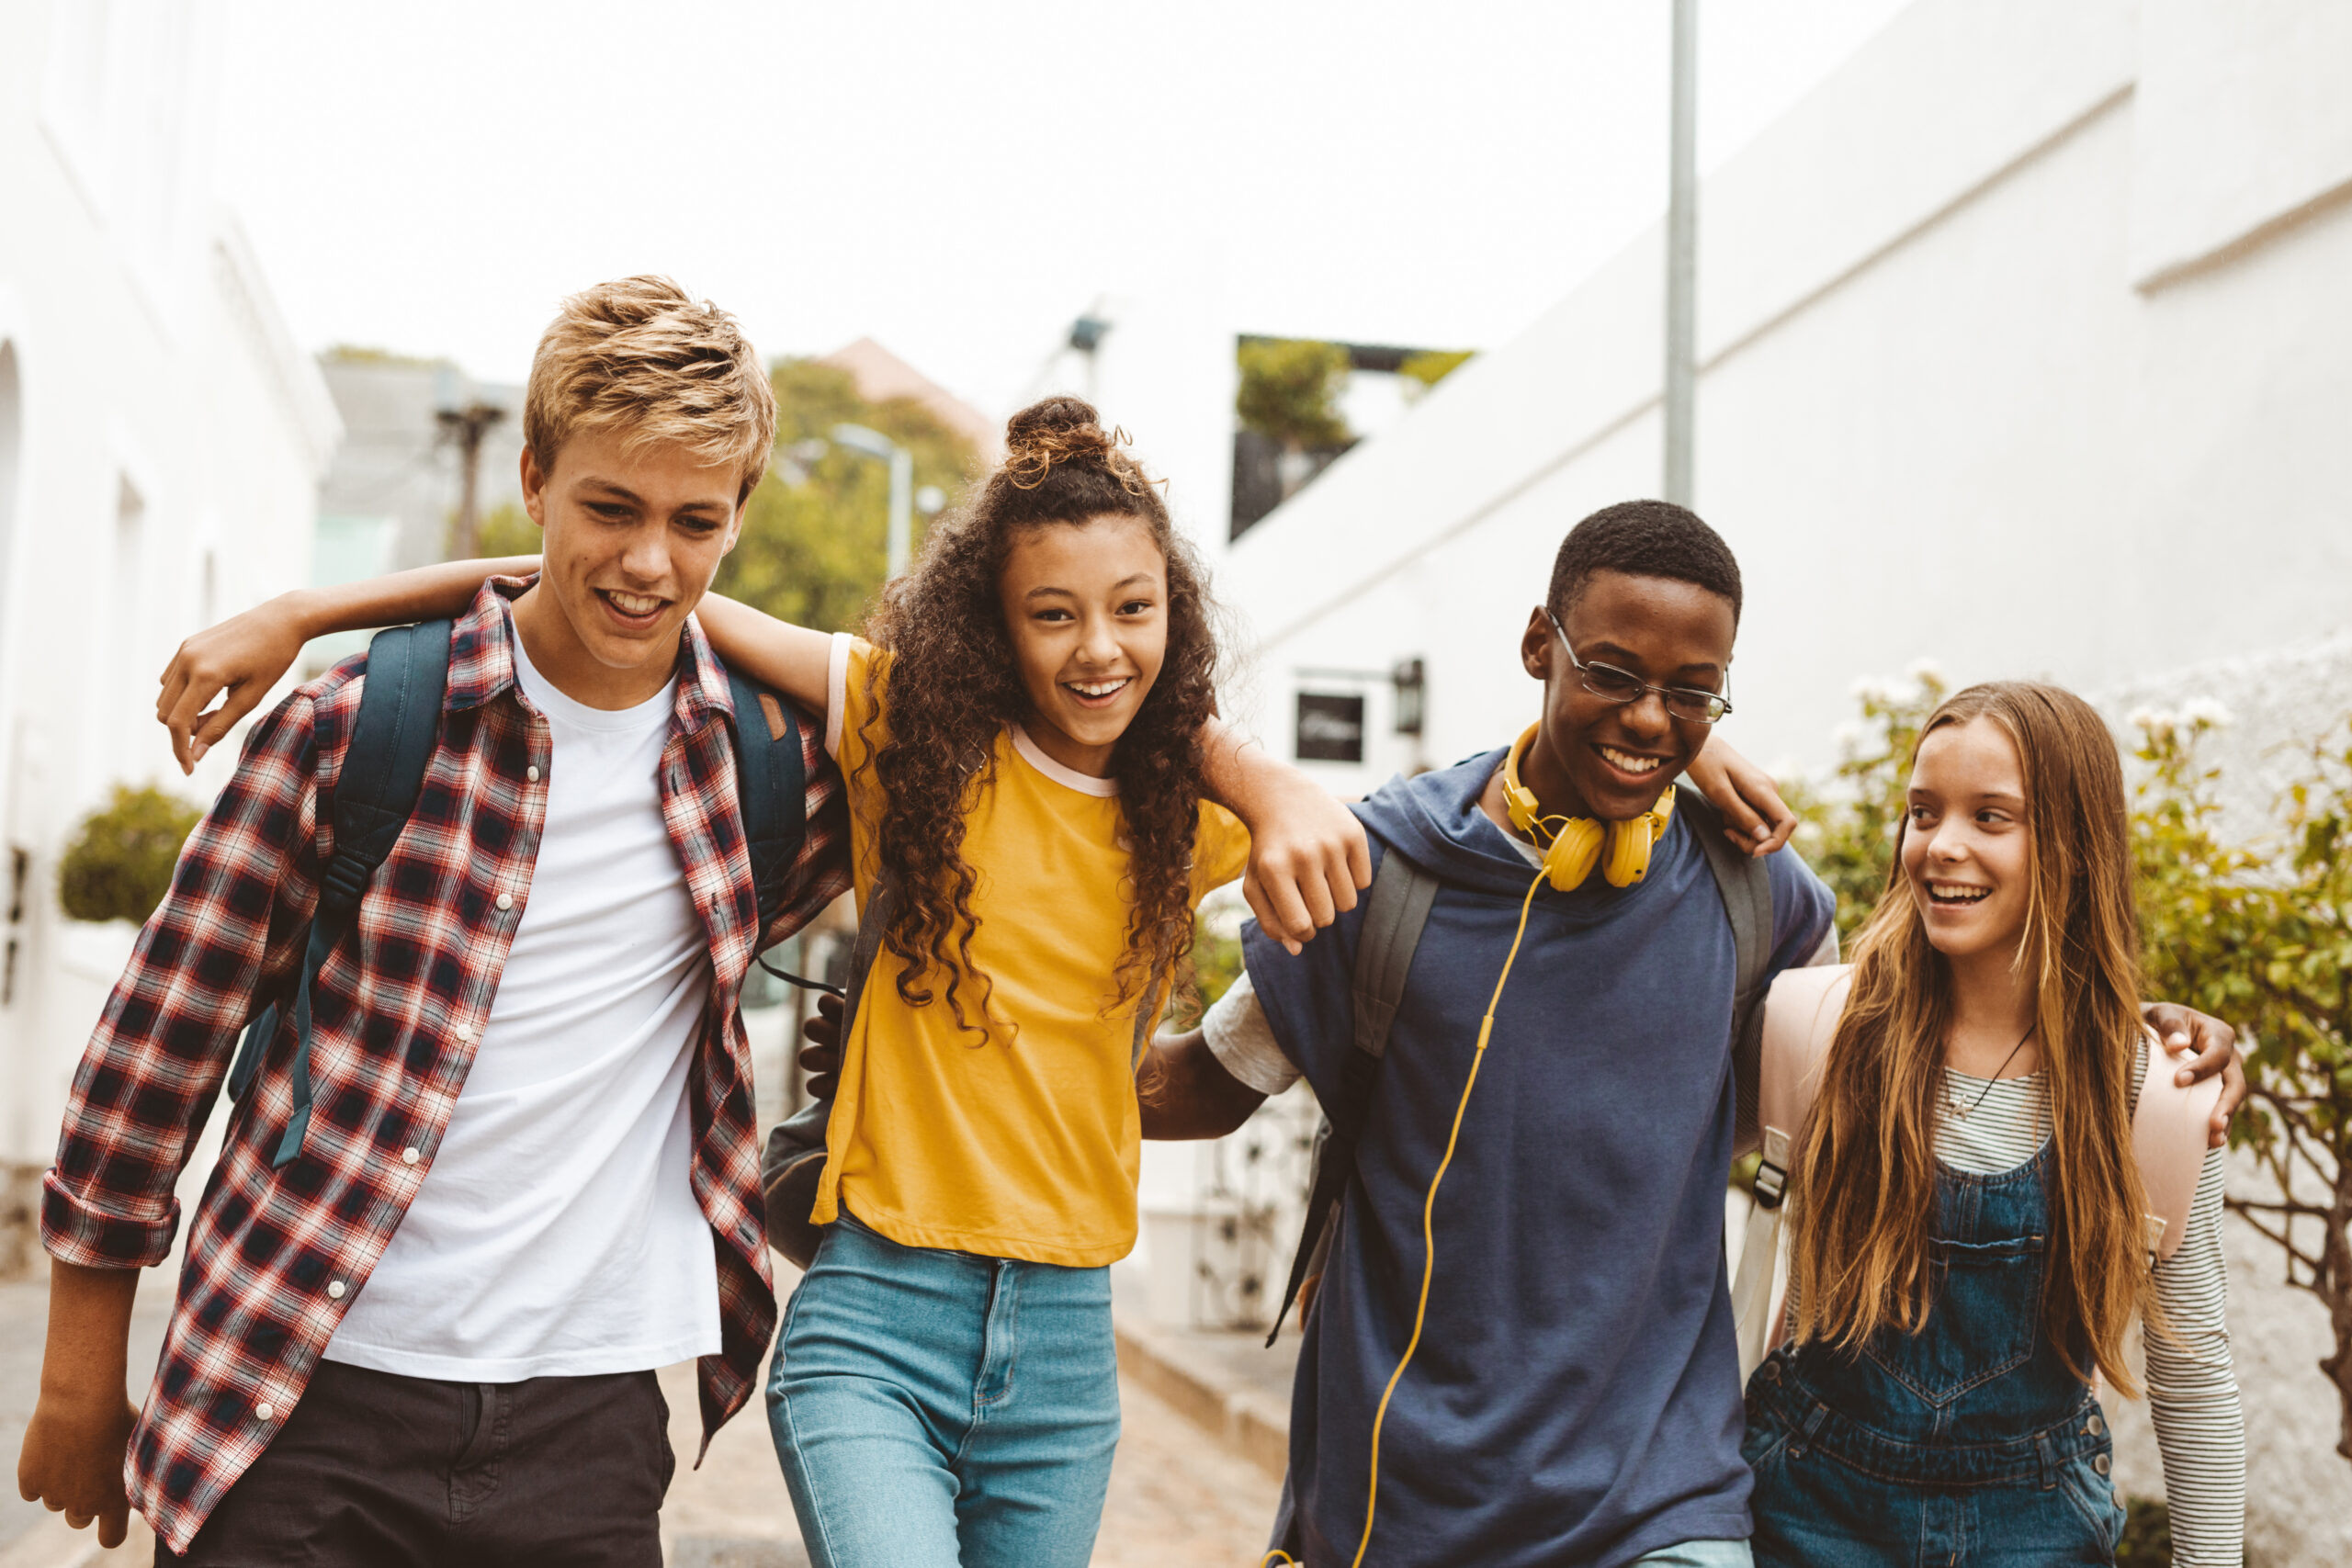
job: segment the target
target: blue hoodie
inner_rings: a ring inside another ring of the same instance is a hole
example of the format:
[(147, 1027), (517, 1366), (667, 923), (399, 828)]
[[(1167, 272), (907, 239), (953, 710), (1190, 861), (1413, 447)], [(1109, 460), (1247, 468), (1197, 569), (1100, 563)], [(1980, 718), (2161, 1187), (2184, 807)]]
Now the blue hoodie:
[[(1382, 1435), (1378, 1507), (1369, 1561), (1384, 1566), (1623, 1564), (1676, 1541), (1747, 1538), (1750, 1476), (1739, 1455), (1744, 1416), (1723, 1240), (1736, 1111), (1729, 1048), (1736, 952), (1729, 919), (1687, 814), (1677, 814), (1640, 884), (1538, 892), (1434, 1214), (1436, 1268), (1421, 1343), (1389, 1406)], [(1358, 808), (1378, 856), (1402, 852), (1442, 884), (1408, 975), (1337, 1238), (1303, 1342), (1291, 1420), (1291, 1474), (1310, 1564), (1347, 1564), (1363, 1529), (1373, 1414), (1408, 1337), (1423, 1261), (1421, 1209), (1471, 1064), (1477, 1030), (1534, 871), (1476, 803), (1500, 751), (1385, 786)], [(1245, 960), (1276, 1040), (1328, 1103), (1351, 1046), (1351, 984), (1363, 904), (1294, 957), (1248, 926)], [(1832, 896), (1790, 851), (1772, 857), (1774, 973), (1812, 954), (1831, 925)]]

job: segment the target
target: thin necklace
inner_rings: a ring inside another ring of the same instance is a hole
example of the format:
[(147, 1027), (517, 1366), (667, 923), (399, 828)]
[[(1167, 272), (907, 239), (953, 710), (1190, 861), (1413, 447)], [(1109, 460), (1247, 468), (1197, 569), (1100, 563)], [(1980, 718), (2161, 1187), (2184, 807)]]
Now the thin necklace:
[(1956, 1097), (1951, 1100), (1951, 1108), (1956, 1114), (1964, 1119), (1982, 1106), (1996, 1083), (2000, 1080), (2001, 1074), (2032, 1036), (2038, 1027), (2038, 1022), (2030, 1026), (2000, 1064), (1973, 1101), (1963, 1106)]

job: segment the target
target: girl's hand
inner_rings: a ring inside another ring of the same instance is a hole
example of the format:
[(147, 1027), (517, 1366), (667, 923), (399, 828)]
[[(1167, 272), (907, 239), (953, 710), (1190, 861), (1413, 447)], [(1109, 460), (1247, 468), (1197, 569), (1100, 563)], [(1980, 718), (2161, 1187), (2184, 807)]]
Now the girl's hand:
[(1772, 853), (1786, 844), (1798, 821), (1793, 812), (1782, 799), (1771, 777), (1719, 738), (1711, 738), (1688, 768), (1687, 776), (1724, 818), (1726, 836), (1737, 846), (1757, 858)]
[[(2231, 1119), (2249, 1091), (2233, 1027), (2220, 1020), (2178, 1004), (2151, 1003), (2143, 1006), (2143, 1020), (2155, 1031), (2177, 1064), (2176, 1081), (2183, 1086), (2221, 1074), (2223, 1087), (2212, 1114), (2209, 1130), (2209, 1148), (2225, 1145)], [(2182, 1059), (2191, 1050), (2195, 1055)]]
[[(185, 774), (271, 690), (294, 661), (311, 633), (305, 596), (299, 591), (267, 602), (184, 640), (163, 674), (155, 716), (170, 733), (174, 755)], [(216, 697), (221, 698), (220, 707), (204, 711)]]
[(1244, 897), (1263, 931), (1295, 954), (1321, 929), (1355, 906), (1357, 891), (1370, 885), (1371, 875), (1368, 846), (1362, 822), (1340, 802), (1295, 770), (1283, 768), (1257, 782), (1249, 813), (1233, 807), (1252, 831), (1250, 862), (1244, 880)]
[[(303, 642), (330, 633), (383, 627), (464, 615), (487, 578), (496, 575), (521, 577), (538, 570), (538, 557), (514, 557), (494, 559), (452, 561), (352, 583), (290, 592), (184, 641), (162, 678), (156, 716), (171, 732), (175, 757), (185, 773), (272, 689), (298, 656)], [(221, 706), (208, 715), (203, 709), (217, 695)]]

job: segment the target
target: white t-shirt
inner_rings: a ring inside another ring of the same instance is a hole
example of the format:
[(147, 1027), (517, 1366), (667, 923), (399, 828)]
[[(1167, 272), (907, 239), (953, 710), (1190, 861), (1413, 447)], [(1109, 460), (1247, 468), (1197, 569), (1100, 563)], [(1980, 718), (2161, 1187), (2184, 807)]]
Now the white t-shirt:
[(437, 1153), (404, 1218), (323, 1352), (328, 1359), (401, 1375), (486, 1382), (643, 1370), (719, 1350), (721, 1341), (714, 1236), (691, 1189), (687, 1071), (710, 980), (709, 944), (662, 816), (657, 774), (675, 699), (674, 683), (653, 700), (619, 712), (586, 708), (558, 691), (528, 663), (517, 635), (513, 643), (520, 694), (548, 720), (550, 738), (544, 829), (525, 907), (475, 1058)]

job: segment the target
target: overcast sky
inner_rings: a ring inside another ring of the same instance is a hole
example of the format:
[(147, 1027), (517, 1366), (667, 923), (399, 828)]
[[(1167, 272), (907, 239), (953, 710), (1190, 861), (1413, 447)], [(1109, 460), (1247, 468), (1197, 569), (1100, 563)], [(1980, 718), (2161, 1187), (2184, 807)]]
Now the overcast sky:
[[(822, 353), (868, 333), (986, 410), (1001, 413), (1074, 316), (1099, 294), (1194, 291), (1247, 331), (1466, 348), (1503, 342), (1623, 244), (1665, 205), (1668, 1), (1263, 0), (1084, 6), (964, 0), (675, 4), (420, 0), (365, 8), (297, 0), (230, 0), (219, 182), (250, 232), (297, 338), (449, 355), (485, 378), (517, 380), (560, 295), (605, 276), (662, 270), (733, 310), (766, 353)], [(1903, 0), (1705, 0), (1700, 60), (1702, 169), (1722, 163), (1886, 22)]]

